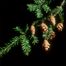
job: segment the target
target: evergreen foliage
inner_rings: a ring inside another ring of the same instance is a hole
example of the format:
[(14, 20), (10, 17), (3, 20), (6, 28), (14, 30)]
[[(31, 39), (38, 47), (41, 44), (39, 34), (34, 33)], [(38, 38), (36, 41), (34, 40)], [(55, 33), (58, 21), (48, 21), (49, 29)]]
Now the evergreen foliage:
[[(57, 5), (56, 7), (52, 8), (52, 6), (50, 6), (53, 1), (51, 0), (34, 0), (34, 3), (30, 4), (27, 4), (27, 8), (30, 12), (34, 13), (37, 18), (36, 21), (33, 22), (32, 25), (33, 23), (36, 29), (36, 32), (39, 27), (40, 29), (40, 22), (41, 24), (43, 19), (44, 23), (46, 23), (48, 28), (48, 31), (44, 32), (42, 32), (42, 37), (45, 39), (49, 40), (51, 36), (51, 32), (53, 32), (56, 27), (57, 23), (58, 25), (57, 21), (55, 26), (53, 26), (50, 22), (49, 24), (50, 20), (50, 16), (54, 16), (56, 18), (58, 15), (60, 19), (61, 24), (62, 23), (64, 22), (64, 8), (63, 7), (66, 1), (64, 0), (63, 0), (59, 6)], [(7, 53), (10, 52), (8, 51), (12, 49), (10, 48), (17, 46), (15, 45), (21, 44), (22, 48), (24, 54), (28, 56), (31, 50), (31, 44), (36, 45), (34, 44), (38, 44), (39, 41), (37, 35), (36, 36), (37, 32), (34, 36), (33, 34), (32, 36), (32, 32), (30, 32), (31, 34), (28, 35), (28, 31), (30, 31), (30, 25), (29, 27), (27, 23), (26, 25), (26, 29), (24, 31), (23, 28), (21, 30), (18, 26), (13, 29), (21, 34), (19, 36), (15, 36), (12, 40), (11, 39), (9, 43), (6, 43), (4, 47), (0, 47), (0, 57), (1, 57)], [(60, 27), (62, 27), (61, 25)], [(44, 15), (45, 14), (47, 15)]]

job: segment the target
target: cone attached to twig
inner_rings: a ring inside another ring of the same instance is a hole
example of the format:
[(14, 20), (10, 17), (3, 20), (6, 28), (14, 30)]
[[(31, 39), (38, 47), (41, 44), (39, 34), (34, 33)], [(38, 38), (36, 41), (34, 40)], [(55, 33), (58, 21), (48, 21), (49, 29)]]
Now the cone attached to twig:
[(50, 39), (53, 40), (51, 39), (55, 38), (56, 35), (54, 31), (52, 32), (51, 33)]
[(63, 27), (63, 23), (58, 23), (57, 26), (58, 31), (62, 31)]
[(45, 48), (45, 51), (48, 51), (50, 47), (50, 42), (49, 44), (48, 40), (45, 39), (43, 42), (42, 47)]
[(40, 25), (42, 32), (44, 32), (48, 31), (48, 27), (43, 21)]
[(31, 25), (30, 30), (33, 36), (34, 34), (35, 36), (35, 26), (33, 25)]
[(54, 27), (56, 23), (56, 21), (55, 16), (51, 15), (49, 18), (49, 20)]

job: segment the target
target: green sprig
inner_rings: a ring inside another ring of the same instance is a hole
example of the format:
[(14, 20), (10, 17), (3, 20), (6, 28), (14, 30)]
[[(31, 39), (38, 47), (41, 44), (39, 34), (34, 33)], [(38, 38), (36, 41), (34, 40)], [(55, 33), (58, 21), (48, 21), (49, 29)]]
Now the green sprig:
[(4, 45), (7, 45), (1, 48), (0, 46), (0, 57), (1, 57), (10, 51), (12, 47), (13, 47), (19, 44), (18, 41), (19, 43), (19, 37), (15, 36), (17, 37), (15, 37), (8, 43)]
[(24, 54), (28, 56), (31, 50), (31, 47), (29, 41), (25, 35), (20, 35), (20, 41), (22, 48)]

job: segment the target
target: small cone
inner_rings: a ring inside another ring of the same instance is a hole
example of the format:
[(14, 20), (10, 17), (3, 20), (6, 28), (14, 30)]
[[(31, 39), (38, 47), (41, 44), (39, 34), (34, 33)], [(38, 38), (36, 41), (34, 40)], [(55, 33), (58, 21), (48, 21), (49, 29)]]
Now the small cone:
[(31, 25), (30, 30), (33, 36), (34, 34), (35, 36), (35, 26), (33, 25)]
[(50, 39), (56, 38), (55, 37), (56, 35), (54, 31), (52, 32), (51, 33)]
[(44, 49), (45, 47), (45, 51), (48, 51), (50, 47), (50, 45), (48, 41), (49, 40), (44, 40), (42, 46)]
[(53, 26), (55, 26), (56, 22), (56, 20), (54, 16), (52, 14), (50, 17), (50, 21)]
[(40, 25), (42, 32), (44, 32), (48, 31), (48, 26), (44, 23), (42, 22)]
[(57, 26), (58, 31), (62, 31), (63, 27), (63, 23), (58, 23)]

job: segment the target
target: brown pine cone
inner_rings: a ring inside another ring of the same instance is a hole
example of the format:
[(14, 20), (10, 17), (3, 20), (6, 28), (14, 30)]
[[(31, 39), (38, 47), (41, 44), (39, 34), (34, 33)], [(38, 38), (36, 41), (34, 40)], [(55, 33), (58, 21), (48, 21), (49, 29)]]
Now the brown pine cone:
[(63, 23), (58, 23), (57, 26), (58, 31), (62, 31), (63, 27)]
[(34, 34), (35, 36), (35, 26), (33, 25), (31, 25), (30, 30), (33, 36)]
[(42, 32), (44, 32), (48, 31), (48, 26), (44, 23), (42, 22), (40, 25)]
[(56, 20), (54, 16), (52, 14), (49, 19), (52, 25), (55, 26), (56, 22)]
[(42, 46), (44, 49), (45, 47), (45, 51), (48, 51), (50, 47), (50, 45), (48, 41), (49, 40), (44, 40)]

